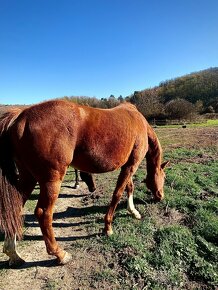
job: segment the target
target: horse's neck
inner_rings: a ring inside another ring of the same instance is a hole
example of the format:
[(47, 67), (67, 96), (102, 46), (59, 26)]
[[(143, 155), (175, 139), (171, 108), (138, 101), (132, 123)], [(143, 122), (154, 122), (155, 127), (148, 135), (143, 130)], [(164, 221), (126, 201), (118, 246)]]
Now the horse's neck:
[(147, 165), (147, 174), (151, 173), (153, 174), (156, 170), (160, 168), (161, 164), (162, 154), (162, 149), (156, 134), (149, 124), (148, 127), (148, 131), (147, 129), (148, 139), (148, 151), (146, 155)]

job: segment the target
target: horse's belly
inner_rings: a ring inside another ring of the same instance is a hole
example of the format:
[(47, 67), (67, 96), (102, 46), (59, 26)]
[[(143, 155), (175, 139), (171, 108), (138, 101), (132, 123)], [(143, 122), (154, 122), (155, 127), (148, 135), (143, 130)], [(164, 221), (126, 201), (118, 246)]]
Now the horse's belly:
[(128, 159), (126, 155), (125, 158), (122, 153), (120, 156), (113, 156), (93, 154), (92, 155), (86, 154), (82, 153), (84, 154), (74, 154), (74, 157), (72, 162), (72, 166), (82, 171), (88, 172), (91, 173), (102, 173), (112, 171), (118, 169), (127, 162)]

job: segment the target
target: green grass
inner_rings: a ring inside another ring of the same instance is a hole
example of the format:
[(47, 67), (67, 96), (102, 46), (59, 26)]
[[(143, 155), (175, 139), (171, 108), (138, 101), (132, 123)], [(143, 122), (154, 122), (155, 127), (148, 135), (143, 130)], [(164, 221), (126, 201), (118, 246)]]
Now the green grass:
[[(191, 123), (186, 124), (188, 128), (189, 127), (193, 128), (196, 127), (203, 127), (218, 126), (218, 119), (213, 119), (215, 120), (210, 119), (208, 120), (206, 120), (202, 122)], [(174, 125), (167, 125), (159, 126), (157, 127), (164, 128), (177, 128), (183, 126), (180, 124), (174, 124), (176, 125), (172, 124)]]
[(216, 120), (207, 120), (206, 125), (209, 126), (217, 126), (218, 124), (218, 119), (214, 119)]
[(218, 126), (218, 119), (213, 119), (215, 120), (210, 119), (208, 120), (204, 121), (206, 122), (198, 123), (188, 124), (188, 126), (193, 127), (207, 127), (214, 126)]

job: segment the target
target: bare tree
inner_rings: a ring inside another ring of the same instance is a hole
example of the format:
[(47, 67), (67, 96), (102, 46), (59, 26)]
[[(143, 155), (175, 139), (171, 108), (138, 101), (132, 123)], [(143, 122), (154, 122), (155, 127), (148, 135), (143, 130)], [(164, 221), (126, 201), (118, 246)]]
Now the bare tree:
[(158, 89), (156, 88), (138, 92), (136, 91), (133, 95), (130, 100), (133, 104), (135, 104), (141, 113), (147, 118), (151, 118), (159, 116), (164, 113), (164, 106), (161, 101), (161, 97), (159, 96)]
[(165, 110), (168, 117), (168, 118), (173, 119), (185, 119), (193, 117), (196, 113), (196, 108), (193, 104), (186, 100), (178, 98), (170, 101), (166, 104)]

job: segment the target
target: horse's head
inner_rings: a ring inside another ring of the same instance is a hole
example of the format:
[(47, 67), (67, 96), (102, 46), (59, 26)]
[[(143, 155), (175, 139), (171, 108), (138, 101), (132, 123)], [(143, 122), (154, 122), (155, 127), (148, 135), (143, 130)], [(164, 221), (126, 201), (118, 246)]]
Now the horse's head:
[(169, 162), (170, 161), (168, 161), (161, 164), (160, 168), (156, 168), (154, 174), (150, 174), (146, 176), (145, 182), (147, 187), (152, 193), (154, 197), (155, 201), (161, 201), (164, 197), (164, 190), (163, 190), (165, 178), (164, 168), (166, 167)]
[(80, 176), (81, 178), (86, 184), (87, 185), (90, 192), (94, 192), (96, 189), (96, 187), (95, 182), (91, 173), (88, 173), (80, 171)]

